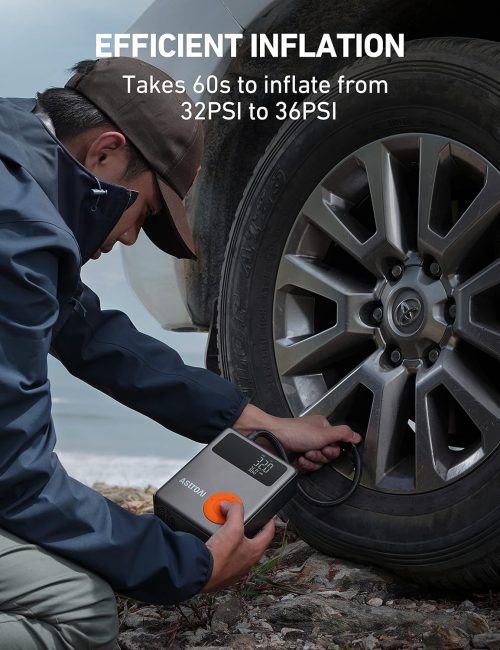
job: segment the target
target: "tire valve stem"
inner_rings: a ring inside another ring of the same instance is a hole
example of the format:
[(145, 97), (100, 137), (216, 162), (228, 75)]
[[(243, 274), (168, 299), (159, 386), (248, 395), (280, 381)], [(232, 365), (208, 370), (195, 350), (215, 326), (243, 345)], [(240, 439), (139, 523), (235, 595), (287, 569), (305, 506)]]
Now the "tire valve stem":
[(394, 366), (400, 365), (403, 359), (402, 354), (400, 350), (396, 348), (392, 351), (390, 355), (390, 359)]

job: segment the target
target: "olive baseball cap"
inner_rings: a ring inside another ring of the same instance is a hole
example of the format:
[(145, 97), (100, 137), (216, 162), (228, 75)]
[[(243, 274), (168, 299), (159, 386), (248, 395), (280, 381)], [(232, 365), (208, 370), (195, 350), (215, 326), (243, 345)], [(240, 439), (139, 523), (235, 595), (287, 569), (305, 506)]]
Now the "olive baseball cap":
[[(161, 212), (147, 217), (142, 227), (153, 243), (165, 252), (180, 258), (196, 259), (195, 247), (183, 200), (194, 181), (200, 165), (203, 151), (203, 131), (200, 121), (193, 119), (182, 119), (186, 112), (181, 103), (192, 101), (186, 93), (173, 92), (175, 81), (163, 71), (141, 60), (127, 57), (97, 59), (94, 67), (87, 72), (74, 74), (66, 84), (66, 88), (73, 89), (87, 98), (112, 122), (139, 151), (155, 173), (166, 206)], [(130, 83), (130, 93), (126, 75), (136, 75), (128, 79), (146, 80), (148, 84), (155, 83), (157, 88), (172, 88), (171, 92), (156, 92), (138, 93), (136, 83)]]

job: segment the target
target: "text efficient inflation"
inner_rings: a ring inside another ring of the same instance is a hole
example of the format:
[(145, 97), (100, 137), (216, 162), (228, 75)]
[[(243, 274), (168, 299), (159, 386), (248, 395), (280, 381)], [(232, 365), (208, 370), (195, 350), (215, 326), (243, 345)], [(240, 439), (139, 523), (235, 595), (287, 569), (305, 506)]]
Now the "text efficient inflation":
[[(286, 58), (290, 56), (298, 56), (302, 58), (339, 57), (343, 58), (358, 57), (404, 57), (404, 34), (380, 34), (338, 33), (334, 35), (326, 33), (312, 43), (308, 41), (306, 34), (287, 33), (271, 34), (252, 33), (250, 37), (250, 54), (252, 58)], [(117, 56), (126, 56), (139, 57), (143, 55), (153, 58), (160, 57), (165, 58), (178, 57), (183, 58), (236, 57), (244, 37), (241, 33), (211, 34), (194, 33), (184, 34), (173, 34), (118, 33), (114, 34), (96, 34), (96, 58), (103, 58)]]

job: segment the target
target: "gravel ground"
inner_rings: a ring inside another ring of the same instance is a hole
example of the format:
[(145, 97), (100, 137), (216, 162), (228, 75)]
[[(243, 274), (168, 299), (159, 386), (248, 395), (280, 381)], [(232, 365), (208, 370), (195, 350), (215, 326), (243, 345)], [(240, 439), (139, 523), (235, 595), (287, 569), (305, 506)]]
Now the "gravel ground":
[[(491, 592), (465, 594), (432, 592), (375, 567), (361, 565), (323, 555), (295, 536), (279, 519), (275, 539), (263, 558), (246, 579), (230, 589), (213, 594), (202, 594), (178, 606), (164, 607), (148, 606), (133, 600), (118, 597), (121, 626), (119, 640), (121, 650), (150, 650), (190, 648), (281, 649), (327, 650), (468, 649), (500, 650), (500, 594)], [(109, 498), (135, 513), (152, 512), (152, 491), (97, 484), (96, 488)]]

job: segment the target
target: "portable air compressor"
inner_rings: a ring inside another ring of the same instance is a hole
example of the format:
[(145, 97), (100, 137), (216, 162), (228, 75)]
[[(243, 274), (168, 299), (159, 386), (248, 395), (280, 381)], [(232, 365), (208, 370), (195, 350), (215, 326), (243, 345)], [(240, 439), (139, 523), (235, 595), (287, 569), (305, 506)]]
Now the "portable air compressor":
[(174, 530), (193, 533), (205, 541), (225, 522), (225, 516), (220, 509), (220, 501), (242, 501), (244, 509), (245, 536), (252, 537), (295, 495), (298, 472), (289, 463), (264, 449), (248, 438), (231, 429), (226, 429), (200, 452), (154, 494), (154, 513)]

